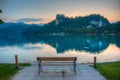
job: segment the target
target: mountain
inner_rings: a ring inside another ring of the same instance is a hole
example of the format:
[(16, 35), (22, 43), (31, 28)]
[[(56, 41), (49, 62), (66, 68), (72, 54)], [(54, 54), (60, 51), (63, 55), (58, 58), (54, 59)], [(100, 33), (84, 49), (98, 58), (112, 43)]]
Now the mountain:
[(55, 19), (52, 21), (46, 24), (32, 24), (16, 23), (8, 23), (0, 24), (0, 35), (6, 36), (9, 35), (21, 35), (21, 34), (25, 36), (28, 35), (56, 35), (73, 34), (94, 34), (92, 35), (97, 34), (115, 34), (120, 35), (120, 21), (113, 24), (109, 24), (111, 23), (104, 17), (98, 14), (92, 14), (87, 16), (81, 17), (82, 16), (77, 16), (73, 18), (74, 17), (68, 17), (62, 14), (57, 14)]
[(3, 23), (5, 24), (0, 24), (0, 35), (5, 35), (3, 36), (8, 35), (21, 35), (22, 32), (26, 29), (32, 27), (40, 27), (40, 26), (35, 24), (31, 24), (17, 23)]
[(85, 26), (83, 27), (91, 26), (95, 26), (100, 27), (105, 26), (109, 24), (110, 24), (108, 20), (104, 17), (98, 14), (93, 14), (86, 16), (83, 17), (79, 16), (74, 17), (76, 18), (71, 17), (71, 18), (66, 17), (62, 14), (57, 14), (56, 17), (56, 24), (59, 26), (75, 26), (73, 27), (78, 26)]
[(104, 31), (103, 32), (104, 28), (105, 28), (109, 26), (110, 26), (110, 22), (104, 17), (98, 14), (93, 14), (86, 16), (83, 17), (79, 16), (74, 17), (76, 18), (70, 17), (68, 17), (62, 14), (57, 14), (56, 17), (56, 19), (52, 21), (47, 24), (43, 25), (45, 26), (41, 28), (36, 28), (34, 27), (26, 29), (23, 33), (25, 35), (29, 35), (33, 34), (31, 35), (35, 34), (33, 35), (48, 34), (55, 34), (53, 35), (62, 34), (80, 34), (93, 33), (91, 34), (98, 33), (103, 33)]

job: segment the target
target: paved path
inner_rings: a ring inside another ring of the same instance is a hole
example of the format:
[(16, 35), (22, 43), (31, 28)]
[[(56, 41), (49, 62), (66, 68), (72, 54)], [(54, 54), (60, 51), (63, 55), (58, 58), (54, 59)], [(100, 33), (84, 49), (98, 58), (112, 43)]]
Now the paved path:
[[(85, 64), (79, 65), (81, 64), (77, 65), (77, 74), (75, 75), (72, 69), (74, 69), (70, 66), (66, 66), (62, 67), (63, 66), (52, 67), (54, 66), (50, 67), (52, 66), (45, 67), (44, 66), (43, 71), (39, 76), (38, 71), (38, 69), (37, 64), (32, 64), (31, 66), (25, 67), (16, 74), (12, 79), (13, 80), (107, 80), (102, 76), (100, 75), (98, 71), (97, 71), (93, 68)], [(63, 77), (62, 73), (63, 69), (65, 72), (65, 76)]]

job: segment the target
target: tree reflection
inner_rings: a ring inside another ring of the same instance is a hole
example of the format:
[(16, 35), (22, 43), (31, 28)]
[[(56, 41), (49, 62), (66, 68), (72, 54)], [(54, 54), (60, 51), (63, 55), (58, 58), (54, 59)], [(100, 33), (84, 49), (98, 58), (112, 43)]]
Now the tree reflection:
[(50, 45), (56, 49), (57, 53), (64, 53), (65, 51), (72, 50), (80, 51), (84, 51), (92, 53), (99, 53), (107, 48), (109, 44), (109, 39), (108, 41), (106, 36), (96, 36), (80, 35), (73, 35), (57, 36), (49, 36), (45, 35), (47, 36), (43, 35), (45, 36), (35, 36), (32, 38), (31, 36), (27, 37), (28, 39), (32, 41), (37, 41), (35, 42), (40, 41), (44, 41), (45, 43)]
[(21, 47), (25, 45), (26, 44), (30, 43), (34, 44), (38, 43), (41, 44), (41, 42), (47, 44), (48, 44), (54, 48), (55, 48), (58, 54), (60, 53), (64, 53), (66, 51), (71, 50), (80, 51), (84, 51), (95, 54), (98, 53), (100, 53), (104, 51), (109, 45), (110, 44), (116, 44), (119, 48), (120, 46), (120, 38), (119, 36), (115, 36), (99, 35), (95, 36), (89, 35), (66, 35), (62, 36), (54, 35), (55, 36), (51, 35), (42, 35), (34, 36), (31, 35), (27, 36), (7, 36), (9, 37), (5, 36), (0, 36), (0, 45), (1, 47), (6, 46), (21, 46)]

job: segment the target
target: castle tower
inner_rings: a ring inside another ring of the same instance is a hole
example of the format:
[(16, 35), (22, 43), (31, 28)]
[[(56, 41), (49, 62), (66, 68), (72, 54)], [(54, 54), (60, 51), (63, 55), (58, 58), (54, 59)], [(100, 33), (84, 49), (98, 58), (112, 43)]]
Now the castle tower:
[(103, 26), (102, 20), (100, 19), (99, 23), (99, 27)]
[(56, 17), (56, 24), (60, 24), (59, 23), (64, 21), (62, 20), (66, 17), (62, 14), (57, 14)]

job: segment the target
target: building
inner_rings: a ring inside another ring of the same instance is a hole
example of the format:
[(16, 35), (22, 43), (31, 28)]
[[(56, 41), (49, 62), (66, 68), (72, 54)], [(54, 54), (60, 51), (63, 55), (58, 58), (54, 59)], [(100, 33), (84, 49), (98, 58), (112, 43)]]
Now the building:
[(56, 17), (56, 24), (60, 24), (59, 23), (64, 21), (62, 20), (66, 17), (62, 14), (57, 14)]
[(99, 27), (105, 26), (104, 25), (104, 24), (100, 18), (100, 21), (96, 21), (94, 20), (90, 21), (91, 26), (92, 25), (95, 25)]

